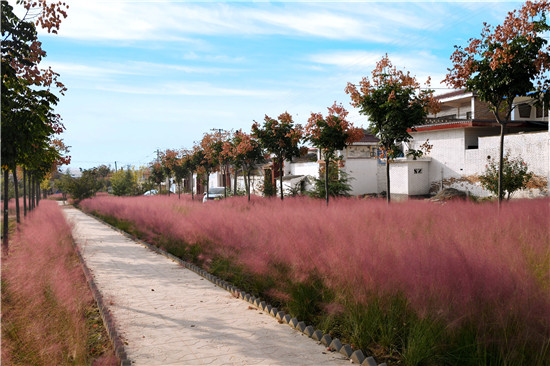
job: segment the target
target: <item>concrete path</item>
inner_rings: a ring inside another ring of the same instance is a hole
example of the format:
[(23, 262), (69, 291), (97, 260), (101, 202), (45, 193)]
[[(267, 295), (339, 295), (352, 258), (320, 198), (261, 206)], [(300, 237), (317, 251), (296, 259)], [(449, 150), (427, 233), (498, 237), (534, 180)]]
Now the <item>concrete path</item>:
[(99, 221), (71, 207), (66, 207), (64, 211), (73, 225), (73, 236), (113, 317), (118, 332), (124, 339), (126, 352), (133, 365), (348, 365), (349, 361), (339, 354), (327, 352), (324, 347), (285, 324), (279, 324), (276, 319), (250, 307), (245, 301), (234, 298), (231, 294), (187, 269), (133, 241)]

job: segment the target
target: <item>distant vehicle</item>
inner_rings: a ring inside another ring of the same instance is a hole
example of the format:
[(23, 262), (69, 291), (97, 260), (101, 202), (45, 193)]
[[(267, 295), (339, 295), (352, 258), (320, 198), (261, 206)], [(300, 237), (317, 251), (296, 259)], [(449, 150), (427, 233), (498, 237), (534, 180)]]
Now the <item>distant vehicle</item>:
[(219, 200), (224, 198), (225, 194), (224, 195), (225, 189), (224, 187), (211, 187), (208, 191), (208, 196), (206, 192), (204, 194), (203, 203), (208, 201), (206, 200)]
[(151, 190), (150, 190), (144, 193), (143, 195), (146, 196), (157, 195), (158, 193), (159, 192), (155, 189)]

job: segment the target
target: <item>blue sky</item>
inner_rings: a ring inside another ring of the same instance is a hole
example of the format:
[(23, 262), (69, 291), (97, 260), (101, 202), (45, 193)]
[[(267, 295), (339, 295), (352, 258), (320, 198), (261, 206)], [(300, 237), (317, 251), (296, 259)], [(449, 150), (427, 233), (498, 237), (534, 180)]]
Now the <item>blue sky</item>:
[(323, 112), (335, 101), (341, 102), (350, 112), (350, 119), (358, 126), (367, 126), (367, 120), (351, 107), (349, 97), (344, 91), (347, 82), (357, 82), (370, 73), (377, 60), (387, 53), (395, 65), (408, 70), (422, 81), (431, 75), (435, 87), (442, 93), (446, 86), (439, 83), (444, 77), (454, 45), (465, 45), (469, 38), (479, 36), (483, 23), (500, 24), (507, 12), (522, 5), (517, 2), (321, 2), (123, 1), (90, 1), (69, 1), (68, 17), (63, 21), (59, 35), (39, 34), (48, 57), (42, 63), (52, 66), (68, 89), (57, 108), (67, 129), (62, 138), (71, 147), (72, 167), (84, 169), (100, 165), (137, 166), (146, 165), (155, 158), (157, 149), (190, 148), (212, 129), (250, 131), (253, 120), (262, 121), (265, 114), (274, 117), (286, 111), (293, 115), (295, 122), (304, 124), (311, 112)]

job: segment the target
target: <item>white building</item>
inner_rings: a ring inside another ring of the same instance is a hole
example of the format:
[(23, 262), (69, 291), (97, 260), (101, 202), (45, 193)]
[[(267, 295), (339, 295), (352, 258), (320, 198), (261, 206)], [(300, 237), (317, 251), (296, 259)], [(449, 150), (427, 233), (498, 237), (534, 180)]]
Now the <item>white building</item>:
[[(410, 159), (395, 162), (392, 169), (392, 192), (412, 195), (419, 194), (434, 194), (443, 188), (452, 187), (480, 196), (488, 196), (489, 192), (481, 188), (477, 177), (485, 171), (488, 160), (498, 158), (500, 126), (496, 122), (492, 113), (485, 104), (478, 100), (475, 94), (461, 90), (438, 96), (443, 108), (438, 114), (429, 116), (427, 123), (416, 127), (416, 131), (410, 133), (414, 137), (408, 147), (417, 149), (428, 140), (432, 148), (427, 158), (414, 161)], [(546, 195), (548, 191), (549, 151), (548, 110), (535, 106), (530, 98), (522, 97), (515, 100), (516, 105), (504, 139), (504, 151), (512, 157), (521, 157), (535, 175), (539, 184), (535, 184), (531, 189), (516, 195), (532, 197)], [(405, 180), (405, 170), (408, 178)]]

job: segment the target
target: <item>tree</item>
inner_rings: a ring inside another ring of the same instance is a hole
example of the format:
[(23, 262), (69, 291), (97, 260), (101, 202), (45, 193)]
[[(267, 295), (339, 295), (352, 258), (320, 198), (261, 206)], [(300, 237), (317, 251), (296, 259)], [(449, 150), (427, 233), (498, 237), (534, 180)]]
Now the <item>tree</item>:
[[(398, 143), (410, 141), (411, 137), (409, 131), (414, 130), (414, 126), (422, 124), (429, 111), (436, 112), (440, 106), (433, 96), (433, 90), (421, 88), (415, 77), (401, 70), (396, 70), (386, 54), (377, 64), (372, 73), (372, 81), (365, 77), (359, 82), (359, 90), (355, 84), (347, 83), (346, 93), (350, 94), (353, 106), (360, 108), (360, 113), (368, 116), (371, 129), (380, 140), (380, 145), (386, 164), (386, 182), (387, 202), (391, 202), (390, 189), (390, 162), (399, 152)], [(429, 88), (430, 79), (428, 79), (427, 84)]]
[(284, 197), (283, 186), (283, 165), (285, 160), (290, 160), (295, 156), (299, 156), (300, 151), (298, 145), (302, 138), (303, 134), (300, 124), (295, 126), (291, 116), (287, 111), (279, 116), (277, 120), (265, 115), (263, 126), (260, 126), (258, 122), (254, 122), (252, 126), (252, 136), (256, 138), (264, 149), (275, 156), (279, 169), (280, 189), (281, 201)]
[[(57, 98), (51, 91), (52, 86), (57, 87), (62, 95), (66, 88), (57, 79), (58, 75), (49, 68), (45, 70), (39, 68), (40, 61), (46, 54), (37, 38), (36, 26), (40, 26), (49, 32), (57, 33), (62, 18), (66, 17), (65, 3), (47, 4), (45, 0), (20, 2), (27, 12), (21, 19), (16, 16), (11, 5), (6, 1), (1, 1), (1, 18), (2, 30), (1, 53), (2, 87), (1, 91), (2, 147), (2, 169), (4, 173), (4, 184), (7, 184), (10, 170), (14, 173), (13, 177), (17, 188), (17, 165), (26, 165), (34, 159), (33, 153), (40, 153), (48, 150), (43, 148), (53, 134), (61, 132), (63, 128), (58, 115), (53, 114), (52, 108), (57, 102)], [(8, 220), (7, 197), (4, 197), (4, 215), (3, 246), (4, 253), (8, 252)], [(18, 193), (16, 203), (17, 216), (19, 221)], [(3, 189), (7, 193), (7, 185)]]
[(97, 170), (95, 168), (82, 171), (81, 177), (77, 178), (73, 178), (69, 176), (69, 181), (66, 188), (72, 199), (73, 199), (78, 203), (82, 200), (94, 196), (97, 191), (101, 188), (101, 184), (98, 180)]
[(498, 162), (493, 159), (490, 160), (486, 166), (486, 170), (484, 174), (480, 175), (479, 179), (482, 186), (493, 194), (498, 197), (499, 191), (499, 177), (502, 177), (502, 189), (506, 194), (506, 198), (509, 200), (512, 194), (518, 190), (525, 188), (530, 179), (533, 177), (533, 173), (528, 171), (528, 168), (526, 164), (520, 157), (515, 158), (511, 158), (508, 152), (503, 159), (502, 174), (499, 174), (500, 168)]
[(150, 169), (150, 173), (149, 180), (154, 183), (158, 186), (158, 192), (160, 195), (161, 191), (161, 184), (164, 180), (165, 178), (165, 170), (162, 166), (160, 162), (155, 162), (150, 164), (149, 169)]
[(202, 159), (199, 164), (199, 165), (206, 176), (206, 193), (208, 198), (209, 186), (209, 179), (210, 173), (217, 171), (220, 167), (221, 155), (223, 148), (223, 139), (225, 135), (220, 132), (211, 134), (209, 133), (205, 133), (197, 148), (197, 151), (202, 151)]
[(195, 146), (192, 152), (190, 152), (187, 165), (188, 164), (190, 168), (191, 187), (192, 199), (194, 201), (193, 186), (193, 172), (196, 172), (198, 178), (204, 171), (201, 166), (201, 165), (205, 158), (204, 156), (204, 152), (199, 146)]
[[(189, 152), (185, 150), (179, 151), (176, 159), (173, 165), (172, 169), (174, 173), (174, 177), (176, 182), (178, 186), (178, 200), (181, 196), (181, 184), (183, 180), (191, 171), (192, 174), (189, 156)], [(191, 179), (192, 181), (192, 176)]]
[(242, 132), (242, 130), (237, 130), (234, 135), (231, 142), (227, 142), (224, 146), (223, 154), (231, 157), (235, 170), (236, 175), (238, 169), (242, 169), (248, 200), (250, 201), (251, 190), (250, 187), (250, 176), (251, 172), (255, 167), (258, 164), (265, 161), (263, 152), (261, 148), (260, 143), (249, 134)]
[(499, 206), (504, 196), (504, 135), (514, 107), (514, 97), (529, 95), (540, 103), (550, 101), (547, 91), (550, 86), (547, 72), (550, 68), (550, 49), (545, 38), (550, 27), (546, 22), (546, 13), (550, 8), (550, 3), (546, 1), (535, 2), (527, 1), (519, 11), (515, 10), (509, 13), (502, 25), (493, 27), (485, 23), (480, 38), (471, 38), (467, 47), (455, 46), (455, 50), (451, 57), (452, 65), (444, 82), (455, 88), (463, 88), (476, 93), (480, 100), (487, 103), (500, 127), (498, 196)]
[[(168, 149), (161, 153), (160, 157), (161, 165), (164, 170), (165, 175), (169, 182), (171, 182), (171, 178), (174, 173), (174, 168), (177, 164), (178, 158), (178, 151), (169, 149)], [(169, 196), (171, 192), (171, 183), (169, 183), (168, 192)]]
[(332, 107), (328, 107), (328, 115), (324, 118), (321, 113), (312, 113), (305, 128), (306, 135), (308, 140), (324, 154), (325, 170), (324, 188), (326, 203), (329, 204), (329, 196), (331, 195), (329, 189), (329, 165), (337, 158), (336, 153), (354, 142), (360, 140), (363, 135), (362, 129), (356, 128), (350, 122), (345, 119), (348, 113), (341, 104), (339, 105), (335, 102)]
[(112, 190), (114, 195), (119, 196), (128, 196), (135, 195), (137, 191), (137, 176), (135, 172), (128, 166), (126, 170), (122, 169), (112, 174), (111, 179)]

